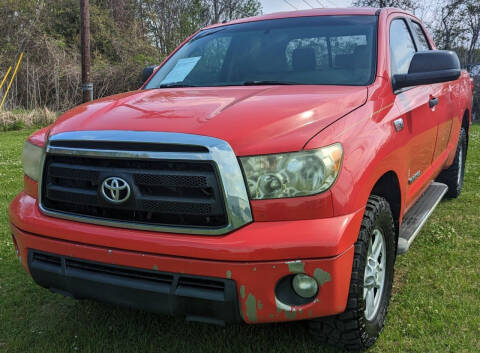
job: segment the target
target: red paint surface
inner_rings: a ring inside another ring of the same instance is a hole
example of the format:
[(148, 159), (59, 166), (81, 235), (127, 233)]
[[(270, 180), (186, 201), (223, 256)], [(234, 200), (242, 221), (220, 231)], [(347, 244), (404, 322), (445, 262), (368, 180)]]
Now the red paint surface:
[(255, 222), (280, 221), (326, 218), (333, 217), (332, 197), (330, 191), (327, 191), (319, 195), (304, 197), (289, 198), (262, 200), (252, 200), (251, 203), (253, 217)]
[(37, 146), (42, 147), (44, 146), (49, 135), (52, 125), (51, 125), (37, 131), (28, 138), (28, 142), (29, 142)]
[(340, 254), (347, 250), (356, 239), (363, 214), (363, 208), (351, 214), (337, 217), (289, 221), (267, 222), (254, 222), (229, 234), (221, 236), (208, 236), (155, 232), (115, 228), (70, 221), (46, 216), (39, 211), (37, 200), (22, 192), (10, 205), (10, 219), (13, 225), (21, 230), (46, 237), (99, 246), (165, 255), (202, 259), (211, 259), (229, 261), (267, 261), (330, 257)]
[(367, 95), (367, 89), (362, 87), (315, 86), (261, 86), (257, 87), (188, 88), (149, 90), (136, 91), (105, 98), (77, 107), (61, 116), (51, 131), (52, 135), (66, 131), (89, 130), (124, 130), (178, 132), (216, 137), (228, 141), (238, 156), (282, 152), (298, 151), (312, 135), (312, 131), (319, 131), (365, 102)]
[(28, 195), (35, 199), (39, 198), (38, 197), (38, 183), (34, 180), (29, 177), (30, 176), (24, 175), (24, 192)]
[[(396, 95), (392, 92), (390, 75), (389, 24), (397, 16), (413, 17), (399, 10), (387, 9), (379, 14), (377, 78), (369, 87), (311, 86), (288, 86), (189, 88), (136, 91), (106, 98), (82, 105), (64, 114), (52, 127), (48, 127), (31, 136), (29, 141), (42, 147), (48, 135), (67, 131), (90, 130), (131, 130), (166, 131), (205, 135), (227, 140), (238, 156), (266, 154), (317, 148), (340, 142), (343, 146), (344, 156), (340, 174), (330, 190), (319, 195), (289, 199), (251, 201), (254, 222), (225, 236), (203, 236), (129, 230), (68, 221), (45, 216), (37, 208), (36, 182), (25, 176), (25, 189), (10, 205), (10, 221), (25, 264), (26, 251), (29, 247), (45, 251), (92, 260), (150, 269), (157, 265), (159, 270), (225, 278), (227, 271), (231, 271), (238, 289), (245, 285), (246, 295), (240, 302), (245, 317), (245, 301), (250, 293), (264, 305), (257, 313), (258, 322), (280, 321), (287, 320), (285, 313), (276, 311), (273, 290), (278, 279), (288, 273), (287, 260), (305, 259), (305, 273), (312, 274), (316, 267), (329, 272), (333, 278), (320, 289), (319, 301), (305, 307), (296, 319), (309, 318), (308, 311), (312, 310), (312, 317), (335, 314), (344, 311), (352, 265), (352, 246), (357, 238), (366, 202), (376, 182), (387, 172), (394, 173), (400, 186), (401, 202), (400, 218), (438, 174), (452, 163), (463, 117), (467, 111), (470, 124), (472, 97), (471, 81), (465, 71), (458, 81), (412, 88)], [(301, 16), (363, 14), (375, 14), (373, 9), (329, 9), (273, 14), (235, 22)], [(398, 133), (392, 124), (398, 117), (404, 120), (405, 128)], [(433, 110), (428, 107), (428, 100), (434, 96), (440, 98), (440, 104)], [(407, 179), (421, 169), (421, 176), (409, 185)]]

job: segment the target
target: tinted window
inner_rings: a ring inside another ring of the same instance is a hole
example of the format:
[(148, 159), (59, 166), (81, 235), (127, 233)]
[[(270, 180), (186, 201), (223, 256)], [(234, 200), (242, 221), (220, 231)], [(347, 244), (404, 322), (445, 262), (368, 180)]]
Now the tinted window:
[[(178, 64), (176, 65), (188, 63), (190, 58), (190, 65), (194, 65), (192, 70), (189, 74), (189, 79), (194, 82), (213, 80), (219, 80), (221, 74), (221, 70), (231, 43), (231, 36), (218, 36), (208, 41), (206, 41), (204, 46), (196, 46), (191, 52), (189, 58), (184, 58), (184, 60), (176, 63)], [(178, 82), (178, 74), (179, 66), (176, 66), (176, 73), (174, 69), (171, 76), (166, 78), (165, 83), (171, 83)], [(184, 70), (188, 70), (191, 66), (184, 67)]]
[(299, 52), (305, 52), (313, 50), (313, 54), (315, 61), (315, 69), (323, 68), (327, 68), (329, 65), (329, 56), (328, 49), (327, 38), (323, 37), (318, 37), (316, 38), (310, 38), (294, 39), (288, 42), (285, 52), (287, 65), (289, 70), (294, 70), (295, 54), (297, 57)]
[(416, 33), (417, 38), (420, 46), (418, 49), (420, 51), (425, 51), (430, 50), (429, 42), (428, 41), (422, 28), (420, 24), (416, 22), (411, 22), (414, 30)]
[[(338, 68), (345, 67), (352, 64), (358, 67), (365, 67), (372, 58), (367, 56), (368, 46), (367, 36), (363, 35), (357, 35), (355, 36), (344, 36), (330, 37), (331, 50), (334, 63), (334, 66)], [(351, 64), (347, 63), (351, 60)]]
[(392, 22), (390, 28), (390, 42), (391, 64), (392, 75), (399, 74), (404, 74), (408, 73), (409, 66), (412, 58), (416, 51), (413, 41), (405, 21), (401, 19), (397, 19)]
[(276, 81), (300, 84), (353, 85), (367, 85), (374, 79), (376, 64), (376, 46), (377, 16), (316, 16), (269, 20), (229, 25), (202, 31), (175, 53), (160, 69), (145, 88), (156, 88), (168, 84), (181, 84), (195, 86), (215, 86), (240, 85), (251, 82), (266, 81)]
[(373, 58), (368, 49), (367, 35), (357, 35), (355, 36), (337, 36), (310, 38), (294, 39), (287, 44), (286, 51), (286, 59), (289, 70), (296, 70), (295, 63), (298, 69), (298, 56), (303, 53), (308, 56), (309, 51), (314, 60), (314, 70), (328, 70), (332, 69), (332, 72), (341, 72), (348, 69), (353, 70), (352, 74), (357, 74), (356, 81), (364, 74), (363, 80), (369, 80), (369, 71), (365, 70), (371, 65)]

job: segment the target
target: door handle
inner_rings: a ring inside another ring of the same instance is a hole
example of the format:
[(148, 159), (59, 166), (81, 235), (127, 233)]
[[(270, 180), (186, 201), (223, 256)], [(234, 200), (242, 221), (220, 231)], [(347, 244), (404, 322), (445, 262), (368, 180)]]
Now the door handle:
[(439, 104), (439, 98), (436, 98), (434, 97), (430, 99), (429, 102), (429, 106), (430, 108), (434, 108), (435, 106)]

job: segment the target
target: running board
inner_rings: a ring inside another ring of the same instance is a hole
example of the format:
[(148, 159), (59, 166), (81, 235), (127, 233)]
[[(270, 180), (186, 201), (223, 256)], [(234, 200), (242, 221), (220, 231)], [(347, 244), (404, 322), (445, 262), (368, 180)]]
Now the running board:
[(403, 218), (402, 224), (400, 228), (397, 254), (402, 254), (408, 251), (411, 244), (419, 233), (423, 226), (445, 194), (448, 189), (447, 185), (437, 182), (433, 182), (411, 208)]

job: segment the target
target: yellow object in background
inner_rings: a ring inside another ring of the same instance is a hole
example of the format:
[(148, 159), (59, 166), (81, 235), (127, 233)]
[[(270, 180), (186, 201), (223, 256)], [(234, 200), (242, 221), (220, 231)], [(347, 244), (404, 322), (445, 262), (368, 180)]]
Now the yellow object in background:
[[(19, 59), (15, 67), (15, 69), (8, 85), (7, 88), (6, 92), (0, 104), (0, 110), (2, 109), (3, 105), (8, 94), (15, 77), (21, 62), (23, 58), (23, 51), (20, 55)], [(6, 76), (5, 76), (3, 82), (7, 78), (9, 71), (10, 73), (11, 66), (10, 68)], [(2, 85), (3, 87), (3, 83), (2, 81)], [(1, 85), (0, 87), (1, 89)]]
[(10, 66), (1, 83), (0, 84), (0, 91), (1, 89), (2, 88), (4, 83), (6, 80), (12, 68), (11, 66)]

